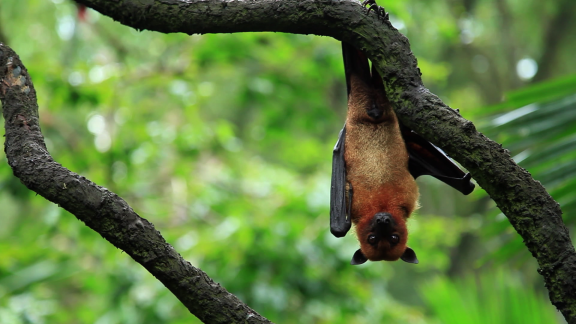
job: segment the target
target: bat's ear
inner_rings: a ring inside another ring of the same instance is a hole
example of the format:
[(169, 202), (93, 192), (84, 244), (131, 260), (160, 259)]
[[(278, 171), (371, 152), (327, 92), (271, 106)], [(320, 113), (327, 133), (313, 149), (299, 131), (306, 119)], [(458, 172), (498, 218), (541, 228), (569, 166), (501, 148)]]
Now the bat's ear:
[(419, 262), (414, 251), (414, 250), (409, 247), (406, 247), (406, 249), (401, 257), (402, 260), (409, 263), (418, 264)]
[(364, 263), (368, 260), (364, 255), (361, 250), (362, 249), (358, 249), (354, 254), (352, 258), (351, 263), (353, 265), (359, 265)]

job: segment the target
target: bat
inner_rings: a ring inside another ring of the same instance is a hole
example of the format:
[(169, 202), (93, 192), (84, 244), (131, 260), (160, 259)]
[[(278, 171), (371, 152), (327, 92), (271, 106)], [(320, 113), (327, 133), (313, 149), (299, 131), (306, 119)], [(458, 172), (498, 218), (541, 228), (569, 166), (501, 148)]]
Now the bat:
[(406, 245), (408, 237), (406, 222), (414, 210), (418, 208), (418, 189), (415, 179), (422, 175), (431, 175), (467, 195), (475, 189), (469, 173), (464, 173), (444, 152), (398, 121), (391, 104), (387, 98), (382, 79), (374, 67), (370, 69), (368, 60), (364, 53), (343, 41), (342, 45), (348, 97), (348, 111), (345, 124), (340, 133), (333, 151), (330, 203), (330, 223), (331, 233), (337, 237), (345, 236), (354, 222), (360, 248), (354, 254), (351, 261), (353, 265), (362, 264), (368, 260), (375, 261), (385, 260), (390, 261), (402, 260), (411, 263), (418, 263), (415, 251)]

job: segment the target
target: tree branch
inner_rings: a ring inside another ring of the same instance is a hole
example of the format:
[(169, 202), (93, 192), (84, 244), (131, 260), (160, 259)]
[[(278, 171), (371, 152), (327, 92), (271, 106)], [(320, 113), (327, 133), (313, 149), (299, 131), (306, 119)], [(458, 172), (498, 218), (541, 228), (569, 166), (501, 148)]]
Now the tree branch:
[[(537, 181), (533, 180), (528, 172), (515, 164), (506, 149), (477, 132), (472, 123), (464, 119), (423, 86), (415, 57), (411, 53), (408, 40), (390, 25), (355, 2), (347, 0), (265, 0), (261, 1), (181, 0), (77, 0), (82, 3), (128, 26), (162, 32), (181, 32), (189, 34), (271, 31), (330, 36), (350, 43), (366, 53), (383, 77), (389, 98), (402, 122), (442, 148), (469, 170), (479, 184), (487, 191), (523, 238), (527, 247), (538, 261), (553, 303), (571, 323), (576, 321), (576, 254), (561, 218), (560, 207)], [(27, 101), (14, 101), (17, 92), (23, 89), (22, 85), (10, 85), (13, 79), (7, 77), (2, 84), (3, 98), (7, 131), (6, 152), (14, 172), (28, 187), (69, 210), (114, 244), (128, 253), (161, 280), (200, 319), (217, 323), (224, 322), (224, 316), (207, 309), (207, 305), (215, 305), (219, 297), (229, 308), (222, 307), (221, 311), (237, 321), (247, 317), (253, 323), (263, 320), (250, 310), (211, 281), (203, 272), (190, 266), (164, 241), (148, 222), (140, 218), (117, 196), (56, 164), (46, 152), (38, 126), (37, 114), (31, 104), (36, 98), (29, 95)], [(0, 68), (5, 69), (8, 51), (3, 47), (4, 55), (0, 61)], [(213, 289), (217, 293), (213, 296), (201, 288)], [(17, 62), (14, 58), (13, 67), (7, 75), (14, 72)], [(26, 75), (26, 85), (31, 86), (30, 81)]]
[(205, 273), (182, 258), (164, 239), (151, 223), (137, 215), (125, 201), (112, 192), (65, 168), (53, 160), (46, 148), (39, 124), (36, 94), (28, 72), (16, 54), (8, 47), (0, 43), (0, 97), (2, 104), (6, 132), (5, 149), (6, 155), (15, 175), (29, 188), (73, 214), (115, 246), (126, 252), (159, 280), (188, 308), (190, 312), (206, 323), (270, 323), (210, 278)]

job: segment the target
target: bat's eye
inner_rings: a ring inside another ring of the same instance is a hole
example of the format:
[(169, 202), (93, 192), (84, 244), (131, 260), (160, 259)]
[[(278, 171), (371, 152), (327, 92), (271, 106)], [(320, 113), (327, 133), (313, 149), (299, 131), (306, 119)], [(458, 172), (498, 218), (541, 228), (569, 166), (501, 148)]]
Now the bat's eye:
[(374, 234), (368, 236), (368, 243), (372, 245), (375, 245), (377, 242), (378, 241), (376, 235), (372, 235)]
[(396, 244), (398, 243), (400, 239), (398, 235), (394, 234), (390, 236), (390, 243)]

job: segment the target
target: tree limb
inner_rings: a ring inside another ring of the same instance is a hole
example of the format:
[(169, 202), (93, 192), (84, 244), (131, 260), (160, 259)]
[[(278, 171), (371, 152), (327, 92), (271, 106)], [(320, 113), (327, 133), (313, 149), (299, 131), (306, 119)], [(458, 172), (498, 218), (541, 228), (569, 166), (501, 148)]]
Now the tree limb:
[[(386, 90), (398, 116), (402, 122), (442, 148), (470, 171), (478, 183), (487, 191), (523, 238), (526, 245), (538, 262), (552, 302), (563, 314), (569, 323), (576, 323), (576, 255), (567, 230), (562, 221), (560, 207), (537, 181), (533, 180), (528, 172), (515, 164), (506, 149), (477, 132), (472, 122), (466, 120), (423, 86), (415, 57), (411, 53), (407, 39), (373, 12), (368, 13), (356, 2), (345, 0), (264, 0), (260, 1), (184, 0), (76, 0), (132, 28), (153, 30), (166, 33), (179, 32), (190, 34), (270, 31), (329, 36), (348, 42), (367, 53), (384, 79)], [(224, 316), (207, 307), (219, 298), (232, 308), (220, 310), (236, 321), (249, 317), (251, 324), (263, 320), (209, 279), (203, 272), (190, 266), (165, 242), (148, 222), (138, 217), (125, 202), (112, 193), (58, 166), (46, 152), (38, 126), (37, 114), (31, 104), (36, 98), (29, 95), (27, 101), (15, 101), (16, 94), (23, 86), (9, 86), (11, 78), (4, 78), (2, 86), (6, 125), (6, 153), (15, 174), (31, 189), (66, 208), (118, 247), (123, 249), (161, 280), (200, 319), (216, 323), (224, 323)], [(4, 55), (0, 61), (0, 71), (5, 70), (7, 47), (2, 47)], [(213, 296), (200, 288), (210, 288), (218, 292)], [(32, 87), (26, 75), (26, 85)]]
[(271, 323), (207, 276), (204, 272), (188, 263), (164, 239), (151, 223), (137, 215), (124, 200), (112, 192), (65, 168), (53, 160), (46, 148), (39, 124), (36, 94), (28, 72), (16, 54), (8, 47), (0, 43), (0, 97), (2, 104), (6, 132), (5, 149), (6, 155), (15, 175), (29, 188), (73, 214), (115, 246), (126, 252), (159, 280), (196, 316), (205, 323)]

